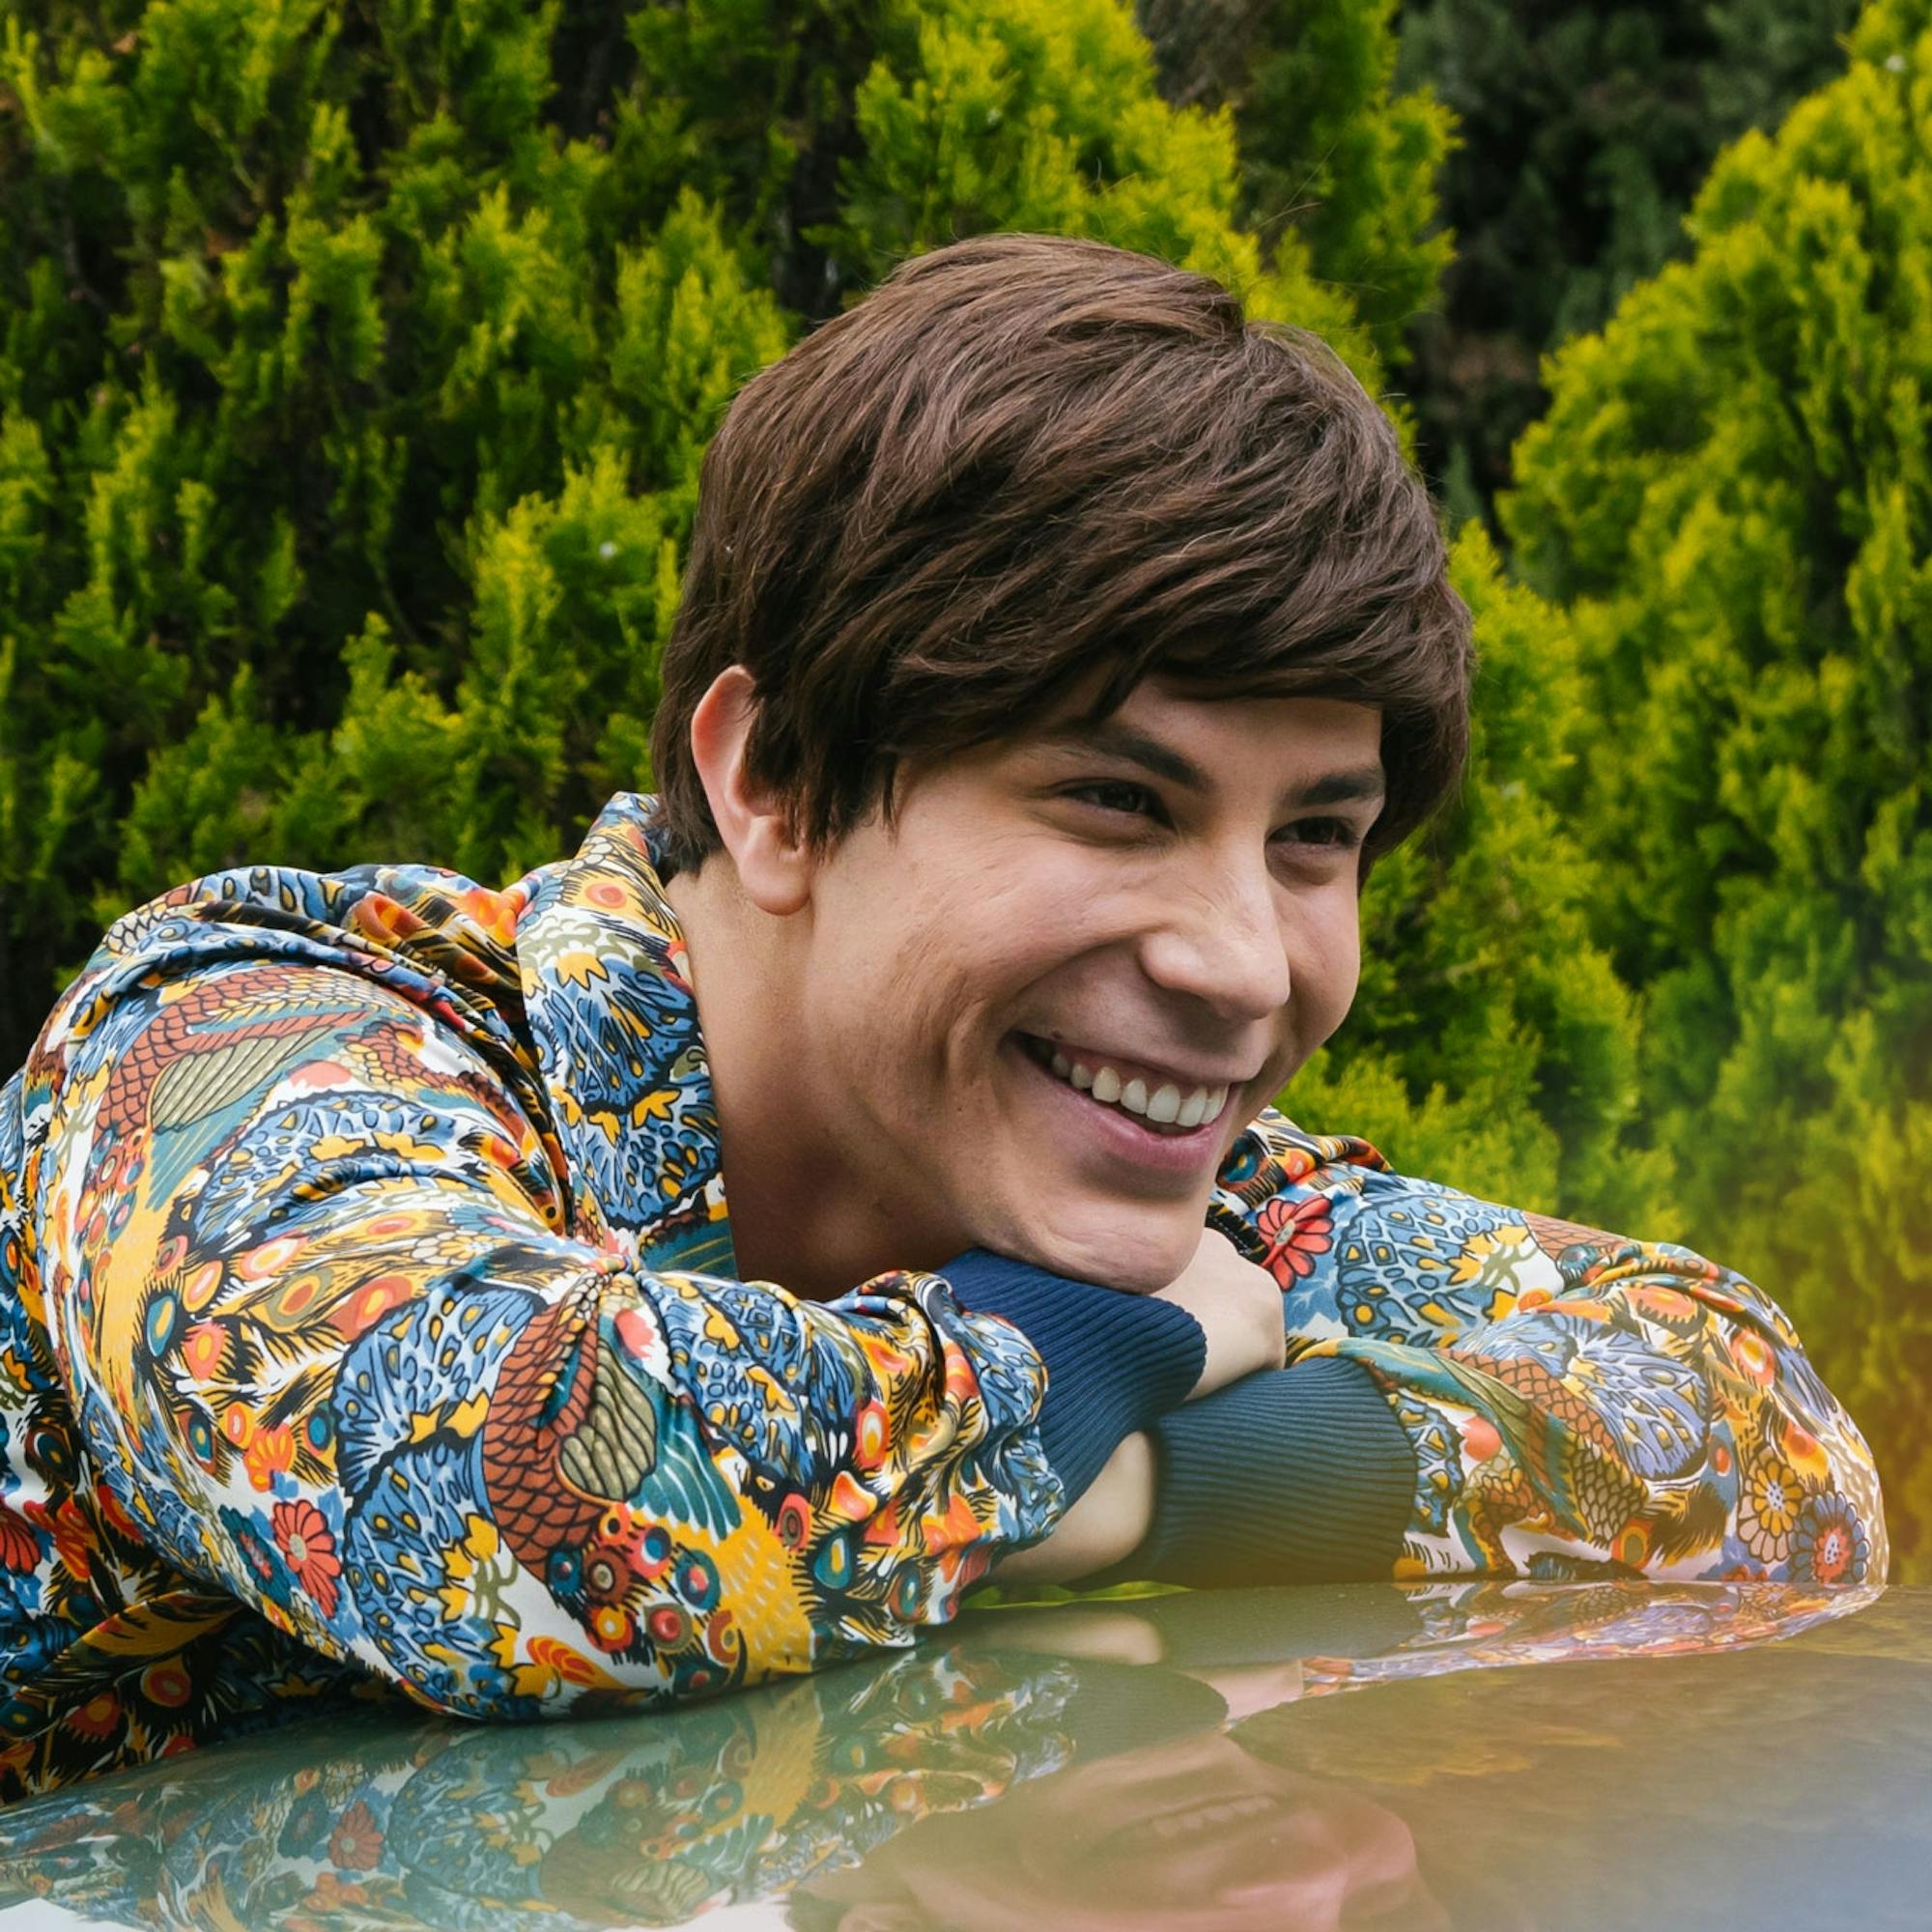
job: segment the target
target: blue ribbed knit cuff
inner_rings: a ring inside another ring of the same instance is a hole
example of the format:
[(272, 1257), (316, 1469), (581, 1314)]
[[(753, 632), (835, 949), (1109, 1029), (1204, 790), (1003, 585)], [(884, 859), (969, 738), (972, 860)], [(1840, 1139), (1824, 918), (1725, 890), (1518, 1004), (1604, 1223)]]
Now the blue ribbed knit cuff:
[(1362, 1365), (1345, 1358), (1317, 1357), (1245, 1378), (1164, 1416), (1153, 1431), (1159, 1473), (1154, 1519), (1143, 1546), (1110, 1573), (1105, 1580), (1157, 1580), (1208, 1587), (1390, 1577), (1409, 1522), (1417, 1474), (1414, 1450), (1387, 1401)]
[(980, 1249), (973, 1248), (941, 1269), (964, 1309), (1000, 1315), (1021, 1330), (1043, 1360), (1048, 1379), (1040, 1419), (1042, 1448), (1071, 1501), (1084, 1492), (1121, 1442), (1183, 1403), (1206, 1366), (1206, 1336), (1193, 1316), (1172, 1302), (1068, 1278)]

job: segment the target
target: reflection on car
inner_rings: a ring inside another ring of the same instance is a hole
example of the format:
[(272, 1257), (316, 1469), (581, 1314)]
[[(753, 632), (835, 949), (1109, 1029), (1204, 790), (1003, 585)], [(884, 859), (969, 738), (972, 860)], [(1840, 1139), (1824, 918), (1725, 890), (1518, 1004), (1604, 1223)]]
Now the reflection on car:
[(1417, 1927), (1870, 1924), (1907, 1907), (1932, 1853), (1932, 1592), (1609, 1581), (1166, 1593), (985, 1611), (906, 1654), (674, 1712), (525, 1727), (477, 1727), (357, 1707), (24, 1804), (0, 1818), (0, 1907), (36, 1900), (110, 1926), (680, 1926), (728, 1903), (802, 1928), (1313, 1928), (1368, 1922)]

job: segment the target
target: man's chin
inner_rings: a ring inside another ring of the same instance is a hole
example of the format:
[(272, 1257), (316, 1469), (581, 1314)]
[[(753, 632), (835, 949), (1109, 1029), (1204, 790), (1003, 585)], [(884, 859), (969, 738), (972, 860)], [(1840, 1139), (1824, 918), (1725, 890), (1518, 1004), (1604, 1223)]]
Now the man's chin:
[(1171, 1210), (1156, 1221), (1144, 1214), (1109, 1209), (1076, 1220), (1062, 1219), (1053, 1226), (1034, 1225), (1018, 1237), (1024, 1248), (1009, 1245), (997, 1250), (1054, 1273), (1128, 1293), (1151, 1293), (1166, 1288), (1180, 1275), (1194, 1256), (1205, 1225), (1205, 1209), (1200, 1220), (1179, 1221)]

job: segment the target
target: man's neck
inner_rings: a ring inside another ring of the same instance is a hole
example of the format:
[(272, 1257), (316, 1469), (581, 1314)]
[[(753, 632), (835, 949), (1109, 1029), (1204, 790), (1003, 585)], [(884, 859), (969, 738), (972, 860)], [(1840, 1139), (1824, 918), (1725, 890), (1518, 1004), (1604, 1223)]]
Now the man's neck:
[(839, 1139), (818, 1119), (809, 1045), (798, 1039), (788, 924), (746, 903), (723, 854), (697, 873), (677, 873), (665, 890), (682, 930), (719, 1126), (721, 1170), (734, 1253), (742, 1279), (773, 1281), (805, 1299), (832, 1300), (891, 1268), (940, 1268), (961, 1246), (936, 1230), (919, 1231), (905, 1206), (882, 1198), (869, 1173), (853, 1171), (839, 1153)]

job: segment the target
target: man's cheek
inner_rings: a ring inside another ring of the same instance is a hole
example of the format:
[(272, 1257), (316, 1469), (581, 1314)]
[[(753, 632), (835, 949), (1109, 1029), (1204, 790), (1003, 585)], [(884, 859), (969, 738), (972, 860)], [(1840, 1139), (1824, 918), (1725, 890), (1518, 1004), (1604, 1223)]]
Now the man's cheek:
[(1313, 952), (1301, 977), (1295, 1045), (1298, 1065), (1327, 1040), (1343, 1023), (1351, 1009), (1359, 984), (1361, 958), (1359, 936), (1350, 919), (1347, 928), (1333, 935), (1326, 947)]

